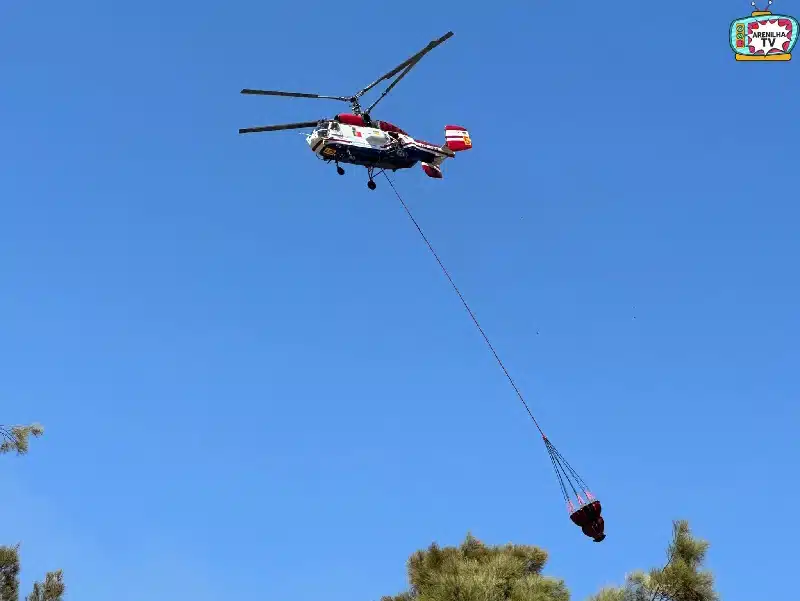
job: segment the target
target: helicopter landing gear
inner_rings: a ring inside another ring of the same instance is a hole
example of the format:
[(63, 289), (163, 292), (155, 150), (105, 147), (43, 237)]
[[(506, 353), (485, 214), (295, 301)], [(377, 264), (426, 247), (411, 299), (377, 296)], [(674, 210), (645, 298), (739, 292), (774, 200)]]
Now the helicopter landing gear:
[[(367, 187), (371, 190), (376, 190), (376, 184), (374, 181), (374, 176), (376, 167), (372, 166), (373, 167), (367, 167), (368, 175), (369, 179), (367, 183)], [(378, 175), (386, 170), (385, 169), (381, 169), (378, 173)]]
[(340, 176), (345, 174), (345, 172), (343, 168), (338, 165), (336, 167), (337, 172)]

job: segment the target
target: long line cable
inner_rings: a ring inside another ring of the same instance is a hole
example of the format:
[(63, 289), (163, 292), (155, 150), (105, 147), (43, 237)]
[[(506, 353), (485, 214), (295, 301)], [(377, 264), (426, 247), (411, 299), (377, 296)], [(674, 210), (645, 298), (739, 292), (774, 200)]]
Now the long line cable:
[(495, 358), (514, 390), (537, 429), (544, 439), (548, 440), (530, 409), (521, 392), (512, 378), (468, 304), (425, 234), (411, 212), (391, 180), (384, 171), (385, 177), (410, 219), (413, 223), (432, 254), (438, 263), (444, 274), (459, 297), (464, 306)]

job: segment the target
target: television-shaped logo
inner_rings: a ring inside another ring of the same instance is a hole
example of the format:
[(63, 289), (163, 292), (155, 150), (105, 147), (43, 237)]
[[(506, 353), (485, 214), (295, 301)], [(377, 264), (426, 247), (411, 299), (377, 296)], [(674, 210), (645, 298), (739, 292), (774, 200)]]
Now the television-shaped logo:
[[(730, 25), (730, 45), (737, 61), (791, 61), (791, 52), (797, 40), (799, 26), (796, 18), (786, 15), (774, 14), (768, 10), (758, 10), (754, 1), (750, 4), (756, 9), (749, 16), (735, 20)], [(768, 0), (768, 6), (772, 4), (772, 0)]]

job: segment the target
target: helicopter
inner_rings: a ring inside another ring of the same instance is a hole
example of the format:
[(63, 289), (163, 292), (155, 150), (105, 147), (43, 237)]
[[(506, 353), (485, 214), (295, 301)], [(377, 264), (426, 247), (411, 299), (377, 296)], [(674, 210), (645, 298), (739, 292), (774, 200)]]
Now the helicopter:
[[(438, 145), (415, 138), (399, 127), (387, 121), (373, 119), (370, 112), (425, 55), (454, 35), (452, 31), (431, 42), (420, 51), (352, 96), (328, 96), (316, 94), (270, 90), (242, 89), (240, 94), (336, 100), (350, 103), (351, 112), (337, 114), (333, 117), (303, 122), (244, 128), (239, 129), (240, 134), (312, 128), (312, 132), (306, 135), (306, 141), (316, 157), (327, 163), (335, 163), (338, 175), (346, 173), (339, 163), (366, 167), (368, 174), (367, 187), (373, 191), (376, 187), (374, 176), (388, 170), (409, 169), (420, 163), (423, 171), (427, 176), (436, 179), (444, 178), (441, 166), (444, 161), (455, 157), (456, 153), (472, 149), (472, 142), (467, 128), (457, 125), (445, 125), (445, 144)], [(375, 101), (365, 109), (361, 108), (360, 98), (380, 83), (391, 78), (395, 78)]]

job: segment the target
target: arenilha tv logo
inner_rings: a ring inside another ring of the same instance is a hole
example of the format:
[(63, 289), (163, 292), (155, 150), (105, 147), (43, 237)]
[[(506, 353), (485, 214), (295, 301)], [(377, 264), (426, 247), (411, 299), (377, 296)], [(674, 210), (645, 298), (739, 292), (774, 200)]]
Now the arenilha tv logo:
[[(737, 61), (791, 61), (791, 52), (796, 42), (799, 28), (797, 19), (788, 15), (774, 14), (768, 10), (760, 10), (756, 7), (756, 3), (752, 1), (753, 11), (750, 16), (734, 20), (730, 27), (730, 45)], [(772, 5), (772, 0), (768, 0), (768, 7)]]

